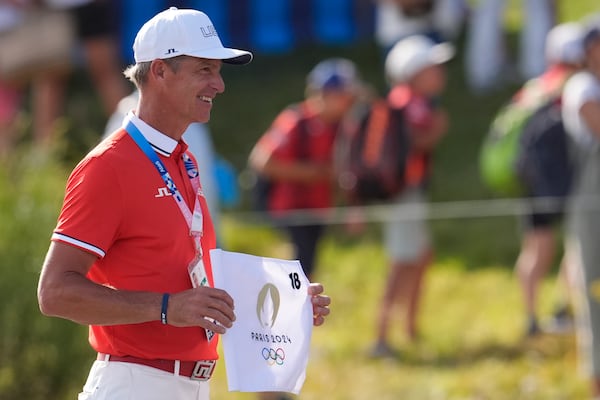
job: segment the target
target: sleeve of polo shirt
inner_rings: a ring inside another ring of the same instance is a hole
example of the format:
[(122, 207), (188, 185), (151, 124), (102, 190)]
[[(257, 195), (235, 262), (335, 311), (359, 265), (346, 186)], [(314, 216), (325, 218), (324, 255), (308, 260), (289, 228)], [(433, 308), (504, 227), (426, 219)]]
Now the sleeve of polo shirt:
[(116, 173), (111, 166), (100, 157), (91, 157), (81, 162), (74, 170), (68, 180), (63, 204), (55, 231), (51, 240), (69, 244), (84, 250), (102, 258), (115, 239), (122, 216), (122, 190)]
[(290, 109), (286, 109), (279, 114), (269, 129), (261, 139), (261, 150), (276, 157), (276, 158), (285, 160), (294, 159), (296, 152), (295, 148), (298, 144), (297, 129), (299, 118), (298, 112)]

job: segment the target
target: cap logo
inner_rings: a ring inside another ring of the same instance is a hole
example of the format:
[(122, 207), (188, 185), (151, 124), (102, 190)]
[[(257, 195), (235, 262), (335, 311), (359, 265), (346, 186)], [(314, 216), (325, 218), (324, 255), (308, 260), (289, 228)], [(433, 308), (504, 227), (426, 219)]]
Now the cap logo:
[(165, 55), (174, 54), (177, 52), (174, 48), (169, 48), (171, 49), (168, 49), (166, 53), (165, 54)]
[(218, 35), (216, 30), (213, 25), (207, 25), (209, 26), (199, 28), (201, 31), (203, 36), (207, 38), (210, 37), (217, 37)]

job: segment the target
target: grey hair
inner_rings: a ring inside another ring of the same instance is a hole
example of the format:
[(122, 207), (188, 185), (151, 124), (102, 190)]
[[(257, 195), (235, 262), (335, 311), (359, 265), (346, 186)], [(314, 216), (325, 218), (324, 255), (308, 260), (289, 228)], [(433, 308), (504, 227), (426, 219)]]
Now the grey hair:
[[(152, 61), (147, 61), (134, 64), (127, 67), (123, 73), (125, 77), (135, 84), (135, 86), (139, 89), (146, 83)], [(173, 58), (161, 59), (173, 72), (177, 72), (179, 68), (179, 64), (183, 57), (187, 56), (178, 56)]]
[(126, 78), (135, 84), (138, 89), (146, 82), (148, 73), (150, 69), (151, 62), (141, 62), (128, 66), (123, 73)]

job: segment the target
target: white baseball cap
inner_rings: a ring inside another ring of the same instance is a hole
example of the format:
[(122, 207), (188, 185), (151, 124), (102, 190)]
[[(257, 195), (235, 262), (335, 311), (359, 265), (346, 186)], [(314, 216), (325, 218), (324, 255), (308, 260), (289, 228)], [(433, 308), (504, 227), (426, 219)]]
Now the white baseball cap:
[(578, 64), (584, 61), (585, 55), (583, 43), (583, 39), (586, 32), (581, 24), (573, 22), (556, 25), (550, 30), (546, 38), (546, 57), (549, 63), (557, 63)]
[(449, 43), (441, 43), (437, 44), (427, 37), (422, 35), (415, 35), (401, 40), (395, 44), (388, 54), (385, 61), (385, 71), (388, 78), (392, 84), (408, 81), (417, 73), (428, 66), (442, 64), (448, 61), (454, 56), (455, 52), (454, 46)]
[(143, 25), (137, 34), (133, 46), (135, 63), (151, 61), (157, 59), (165, 59), (183, 55), (209, 59), (218, 59), (230, 64), (247, 64), (253, 59), (252, 53), (247, 51), (224, 47), (220, 40), (212, 22), (206, 14), (196, 10), (172, 7), (157, 14)]

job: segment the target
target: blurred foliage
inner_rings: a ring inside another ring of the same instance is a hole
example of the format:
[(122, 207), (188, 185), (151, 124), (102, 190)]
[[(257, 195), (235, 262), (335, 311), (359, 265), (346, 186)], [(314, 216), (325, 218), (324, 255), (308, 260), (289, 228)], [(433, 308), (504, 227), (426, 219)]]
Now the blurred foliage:
[(66, 176), (65, 170), (45, 153), (30, 149), (21, 148), (12, 154), (10, 158), (0, 160), (0, 304), (0, 399), (52, 399), (67, 398), (85, 377), (84, 365), (89, 362), (90, 351), (85, 341), (86, 329), (66, 321), (42, 317), (38, 310), (36, 288), (44, 253), (48, 246), (50, 235), (55, 224), (62, 197)]

